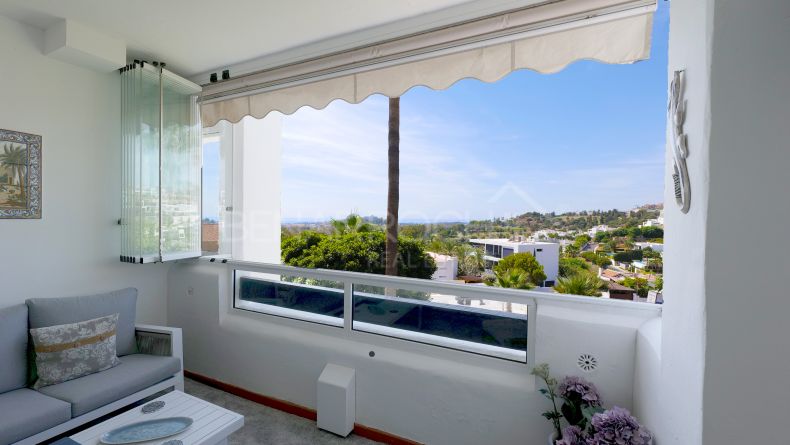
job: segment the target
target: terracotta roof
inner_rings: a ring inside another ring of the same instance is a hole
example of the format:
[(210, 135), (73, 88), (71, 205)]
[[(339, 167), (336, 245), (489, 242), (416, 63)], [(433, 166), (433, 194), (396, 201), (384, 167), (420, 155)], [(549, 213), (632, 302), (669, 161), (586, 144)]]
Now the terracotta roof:
[(602, 275), (608, 278), (615, 278), (622, 277), (621, 273), (610, 269), (606, 269), (602, 271)]
[(202, 250), (206, 252), (214, 252), (218, 251), (219, 232), (217, 223), (203, 223), (202, 225), (201, 238)]
[(614, 282), (609, 282), (608, 285), (609, 290), (622, 291), (626, 291), (635, 292), (634, 289), (630, 288)]

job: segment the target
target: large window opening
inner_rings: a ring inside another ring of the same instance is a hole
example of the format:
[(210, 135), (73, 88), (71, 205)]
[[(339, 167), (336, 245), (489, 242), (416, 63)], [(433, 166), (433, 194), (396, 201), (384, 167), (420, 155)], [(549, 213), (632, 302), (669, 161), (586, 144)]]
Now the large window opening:
[[(320, 279), (283, 273), (236, 272), (236, 307), (341, 327), (350, 310), (355, 329), (387, 336), (397, 332), (416, 341), (440, 337), (487, 347), (526, 351), (528, 292), (523, 305), (495, 294), (512, 290), (562, 294), (654, 304), (663, 302), (663, 198), (667, 86), (668, 4), (660, 2), (654, 17), (651, 58), (631, 65), (610, 65), (581, 60), (552, 75), (520, 70), (492, 83), (467, 78), (442, 91), (416, 86), (400, 96), (399, 136), (398, 276), (466, 286), (463, 297), (446, 290), (403, 291), (395, 282), (374, 286), (343, 287), (349, 278)], [(206, 254), (221, 254), (235, 259), (303, 268), (386, 274), (388, 190), (393, 174), (390, 159), (390, 99), (373, 95), (356, 105), (337, 99), (322, 109), (304, 107), (287, 116), (275, 110), (261, 120), (247, 116), (237, 123), (221, 122), (204, 133), (203, 220), (203, 249)]]

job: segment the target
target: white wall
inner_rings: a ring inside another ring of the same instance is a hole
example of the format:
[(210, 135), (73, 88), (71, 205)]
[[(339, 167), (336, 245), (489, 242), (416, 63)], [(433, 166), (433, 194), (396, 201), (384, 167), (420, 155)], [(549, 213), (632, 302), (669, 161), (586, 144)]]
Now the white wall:
[(279, 263), (281, 256), (281, 191), (282, 115), (276, 111), (261, 119), (246, 117), (236, 124), (222, 123), (232, 127), (233, 151), (233, 247), (232, 252), (234, 259), (273, 263)]
[[(790, 214), (788, 203), (790, 152), (790, 2), (783, 0), (736, 1), (732, 0), (675, 0), (671, 9), (670, 46), (670, 69), (687, 69), (689, 156), (692, 197), (690, 214), (681, 215), (673, 203), (670, 189), (666, 192), (665, 283), (660, 394), (648, 394), (660, 399), (658, 444), (736, 445), (758, 443), (786, 443), (787, 402), (790, 398), (790, 334), (786, 320), (790, 307), (786, 279), (790, 266), (786, 232)], [(760, 236), (743, 236), (747, 227), (757, 227)]]
[[(347, 338), (342, 329), (230, 309), (231, 300), (225, 266), (204, 262), (198, 264), (177, 264), (170, 270), (168, 323), (184, 329), (185, 369), (269, 396), (314, 408), (317, 377), (328, 362), (356, 369), (357, 423), (428, 444), (494, 444), (544, 445), (551, 426), (539, 414), (549, 406), (537, 391), (528, 367), (522, 364), (362, 333)], [(589, 304), (540, 304), (537, 318), (536, 362), (549, 362), (558, 375), (569, 374), (585, 375), (597, 384), (608, 403), (632, 408), (636, 331), (646, 320), (658, 316), (654, 311), (605, 308), (591, 300)], [(580, 353), (595, 354), (601, 367), (595, 372), (586, 375), (575, 365)], [(376, 354), (373, 359), (367, 355), (372, 349)]]
[(432, 280), (451, 281), (455, 280), (456, 278), (458, 266), (458, 258), (453, 256), (439, 254), (431, 252), (427, 253), (433, 258), (437, 268), (431, 278)]
[[(713, 19), (710, 95), (710, 187), (708, 204), (706, 286), (706, 336), (703, 429), (703, 444), (790, 443), (787, 425), (790, 390), (790, 294), (787, 284), (790, 261), (787, 231), (790, 221), (790, 175), (786, 172), (790, 166), (790, 2), (786, 0), (754, 0), (750, 1), (716, 0)], [(744, 228), (757, 229), (758, 236), (744, 236)]]
[[(688, 135), (689, 154), (688, 162), (691, 190), (691, 206), (688, 214), (682, 214), (676, 206), (670, 180), (666, 181), (665, 196), (664, 294), (663, 325), (661, 332), (661, 383), (652, 387), (637, 387), (641, 400), (660, 400), (660, 414), (643, 419), (656, 435), (658, 445), (689, 445), (702, 443), (702, 390), (704, 366), (705, 318), (705, 260), (708, 188), (709, 72), (712, 0), (677, 0), (672, 2), (670, 13), (669, 77), (674, 70), (685, 69), (687, 86), (685, 96), (688, 102), (685, 130)], [(672, 169), (671, 150), (668, 146), (665, 177), (669, 179)]]
[(42, 135), (43, 193), (42, 220), (0, 220), (0, 282), (4, 283), (0, 297), (0, 307), (23, 302), (27, 298), (83, 294), (131, 286), (139, 288), (138, 320), (163, 324), (166, 320), (167, 265), (132, 265), (119, 263), (120, 231), (117, 221), (120, 213), (120, 80), (118, 73), (99, 73), (68, 64), (43, 55), (44, 32), (0, 16), (0, 128)]
[(643, 425), (647, 426), (652, 432), (656, 432), (656, 426), (660, 424), (662, 413), (660, 400), (661, 382), (661, 354), (662, 318), (654, 318), (644, 323), (637, 332), (634, 373), (633, 413)]
[[(541, 301), (538, 306), (536, 352), (536, 363), (549, 363), (557, 376), (578, 375), (593, 381), (599, 390), (606, 407), (617, 406), (633, 409), (637, 346), (637, 334), (641, 326), (652, 321), (659, 322), (659, 306), (634, 303), (625, 308), (614, 308), (597, 305), (595, 299), (591, 299), (589, 304)], [(578, 359), (583, 354), (589, 354), (597, 359), (598, 369), (585, 373), (578, 367)], [(535, 413), (539, 413), (542, 406), (532, 407)]]
[[(547, 281), (556, 281), (559, 273), (559, 243), (546, 243), (544, 244), (535, 246), (532, 252), (536, 258), (544, 267), (544, 273), (545, 271)], [(536, 249), (542, 249), (539, 253)]]

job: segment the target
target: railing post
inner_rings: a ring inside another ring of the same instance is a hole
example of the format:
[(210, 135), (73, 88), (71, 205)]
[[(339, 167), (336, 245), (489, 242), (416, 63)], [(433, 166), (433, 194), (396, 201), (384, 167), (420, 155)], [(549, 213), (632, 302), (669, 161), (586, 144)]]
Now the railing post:
[(533, 367), (536, 365), (535, 360), (536, 334), (537, 330), (536, 328), (538, 315), (537, 312), (538, 301), (534, 299), (527, 305), (527, 331), (527, 366)]
[(346, 281), (344, 283), (344, 329), (349, 332), (352, 330), (353, 316), (353, 283)]

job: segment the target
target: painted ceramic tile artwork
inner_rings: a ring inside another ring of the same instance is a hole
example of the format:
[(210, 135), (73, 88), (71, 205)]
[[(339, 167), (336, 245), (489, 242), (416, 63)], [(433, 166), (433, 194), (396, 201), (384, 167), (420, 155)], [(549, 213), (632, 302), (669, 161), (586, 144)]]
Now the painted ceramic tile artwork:
[(25, 133), (0, 129), (0, 219), (34, 219), (41, 218), (41, 150), (42, 140), (41, 136)]

